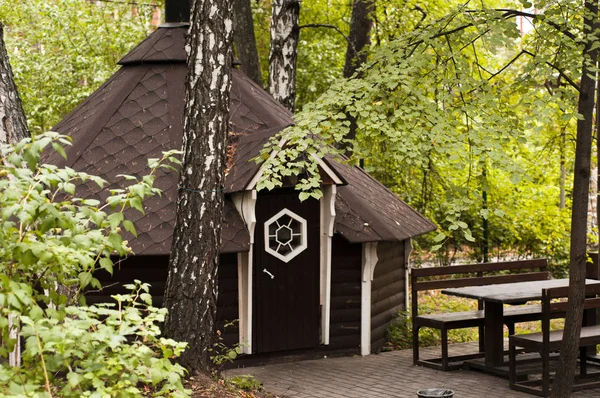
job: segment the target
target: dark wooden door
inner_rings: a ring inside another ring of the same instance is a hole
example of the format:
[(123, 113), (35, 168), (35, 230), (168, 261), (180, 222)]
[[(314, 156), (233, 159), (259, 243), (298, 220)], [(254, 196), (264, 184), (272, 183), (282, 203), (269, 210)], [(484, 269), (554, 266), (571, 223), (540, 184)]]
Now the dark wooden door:
[[(276, 194), (270, 193), (259, 194), (256, 208), (257, 224), (255, 232), (253, 270), (253, 353), (259, 353), (319, 346), (320, 308), (319, 298), (320, 294), (319, 275), (320, 277), (319, 201), (311, 199), (300, 203), (297, 191), (280, 191)], [(286, 263), (267, 252), (265, 248), (264, 223), (283, 209), (287, 209), (307, 221), (307, 248)]]

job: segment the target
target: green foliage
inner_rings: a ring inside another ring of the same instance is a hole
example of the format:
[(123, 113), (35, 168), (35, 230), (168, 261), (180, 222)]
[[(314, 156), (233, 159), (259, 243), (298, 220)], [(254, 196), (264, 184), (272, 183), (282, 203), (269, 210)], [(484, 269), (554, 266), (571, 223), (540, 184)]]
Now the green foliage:
[(265, 163), (265, 174), (258, 187), (271, 189), (280, 185), (287, 174), (302, 176), (297, 187), (304, 197), (320, 195), (318, 169), (314, 164), (314, 157), (337, 156), (353, 121), (357, 127), (353, 161), (360, 160), (368, 171), (419, 211), (437, 223), (439, 231), (423, 238), (419, 246), (435, 250), (439, 264), (448, 264), (459, 254), (481, 261), (484, 253), (483, 240), (487, 235), (490, 257), (548, 256), (558, 265), (566, 263), (569, 231), (569, 201), (560, 204), (561, 192), (568, 197), (572, 178), (564, 170), (571, 170), (574, 150), (573, 134), (577, 119), (575, 82), (580, 78), (582, 4), (569, 2), (547, 2), (534, 22), (536, 29), (526, 36), (520, 35), (512, 13), (496, 9), (515, 5), (508, 2), (500, 8), (500, 2), (456, 5), (427, 2), (419, 11), (415, 2), (394, 1), (376, 12), (383, 21), (377, 27), (378, 41), (359, 78), (337, 81), (314, 102), (306, 104), (295, 118), (296, 124), (271, 141), (257, 160)]
[[(184, 389), (181, 380), (185, 372), (184, 368), (171, 362), (171, 358), (177, 357), (185, 348), (186, 344), (159, 337), (160, 333), (159, 324), (164, 321), (166, 310), (152, 307), (148, 294), (148, 284), (139, 284), (130, 287), (132, 294), (113, 296), (117, 302), (116, 310), (113, 304), (102, 304), (86, 307), (68, 306), (59, 311), (51, 309), (43, 310), (33, 302), (29, 302), (29, 316), (20, 316), (21, 334), (26, 340), (26, 346), (22, 358), (22, 366), (17, 368), (1, 365), (0, 370), (0, 392), (2, 396), (48, 396), (48, 385), (52, 395), (63, 397), (102, 397), (106, 396), (137, 397), (151, 391), (153, 396), (186, 397), (190, 393)], [(7, 290), (5, 283), (2, 290), (9, 300), (12, 295), (18, 295), (23, 289)], [(9, 306), (3, 306), (3, 313), (9, 312)]]
[[(232, 363), (242, 351), (241, 350), (241, 343), (236, 343), (231, 347), (225, 344), (223, 340), (222, 333), (219, 329), (216, 331), (217, 336), (216, 340), (213, 344), (213, 346), (210, 350), (213, 355), (209, 356), (214, 365), (220, 366), (226, 363)], [(225, 323), (224, 328), (228, 328), (234, 326), (237, 320), (233, 320), (235, 321)]]
[(157, 6), (162, 8), (162, 0), (152, 2), (155, 6), (148, 3), (135, 6), (126, 2), (104, 2), (73, 0), (50, 1), (40, 0), (5, 0), (0, 3), (0, 19), (5, 25), (5, 40), (17, 86), (23, 102), (30, 129), (34, 134), (49, 130), (62, 118), (110, 77), (117, 70), (116, 62), (128, 51), (141, 41), (154, 28), (151, 24), (153, 12)]
[(133, 224), (124, 219), (123, 212), (129, 208), (141, 208), (141, 200), (160, 192), (152, 186), (157, 169), (173, 168), (164, 162), (178, 163), (174, 151), (165, 153), (162, 159), (149, 161), (150, 173), (142, 178), (123, 176), (134, 183), (126, 188), (113, 190), (103, 203), (98, 200), (76, 198), (76, 185), (83, 183), (105, 186), (105, 180), (84, 173), (40, 163), (42, 151), (50, 146), (60, 153), (64, 153), (63, 145), (69, 145), (68, 139), (56, 133), (45, 133), (33, 138), (24, 139), (14, 146), (0, 145), (0, 202), (2, 206), (0, 217), (0, 357), (5, 358), (15, 346), (16, 340), (10, 333), (11, 328), (18, 328), (27, 342), (22, 356), (23, 366), (11, 369), (0, 359), (0, 391), (3, 396), (59, 396), (63, 397), (140, 396), (143, 388), (151, 389), (156, 396), (187, 396), (180, 383), (184, 370), (169, 361), (183, 351), (185, 344), (161, 338), (158, 324), (164, 320), (165, 310), (152, 308), (147, 284), (131, 285), (132, 294), (115, 296), (117, 308), (106, 305), (78, 307), (73, 303), (85, 301), (82, 292), (87, 288), (102, 288), (93, 273), (100, 268), (112, 273), (112, 254), (127, 255), (130, 250), (120, 236), (121, 228), (135, 232)]
[(123, 212), (128, 208), (136, 208), (142, 211), (141, 202), (148, 197), (161, 192), (152, 186), (157, 169), (173, 167), (164, 163), (168, 160), (176, 162), (175, 151), (167, 152), (160, 161), (150, 160), (150, 173), (139, 180), (135, 177), (123, 176), (136, 183), (124, 189), (113, 189), (103, 204), (99, 200), (77, 198), (75, 190), (76, 184), (86, 183), (104, 187), (107, 183), (100, 178), (68, 168), (61, 169), (54, 165), (40, 164), (41, 153), (47, 147), (59, 148), (69, 144), (68, 138), (55, 133), (45, 133), (36, 138), (25, 139), (14, 146), (4, 145), (0, 147), (1, 162), (0, 167), (0, 202), (2, 206), (0, 232), (0, 260), (3, 274), (14, 282), (19, 282), (38, 287), (33, 296), (46, 304), (58, 306), (66, 304), (66, 296), (58, 294), (58, 285), (66, 287), (77, 286), (80, 292), (87, 287), (102, 288), (93, 273), (98, 267), (112, 273), (111, 253), (127, 256), (130, 250), (120, 236), (122, 228), (135, 232), (134, 225), (124, 219)]
[(258, 391), (262, 390), (262, 383), (252, 375), (239, 375), (228, 379), (227, 382), (235, 388), (247, 391)]

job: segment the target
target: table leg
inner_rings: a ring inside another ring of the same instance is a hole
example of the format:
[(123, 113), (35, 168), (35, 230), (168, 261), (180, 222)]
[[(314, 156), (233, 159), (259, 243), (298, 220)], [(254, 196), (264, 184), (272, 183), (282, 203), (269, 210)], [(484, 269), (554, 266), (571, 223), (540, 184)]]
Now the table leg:
[(503, 325), (503, 303), (485, 302), (485, 337), (485, 360), (486, 366), (502, 366), (504, 361), (504, 348)]

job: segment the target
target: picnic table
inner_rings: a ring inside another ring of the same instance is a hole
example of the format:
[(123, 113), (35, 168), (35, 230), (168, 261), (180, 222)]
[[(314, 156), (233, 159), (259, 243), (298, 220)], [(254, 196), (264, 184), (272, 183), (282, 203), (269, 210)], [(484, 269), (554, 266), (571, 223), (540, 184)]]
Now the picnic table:
[[(504, 365), (504, 341), (503, 318), (503, 309), (505, 304), (522, 305), (529, 301), (542, 300), (542, 289), (568, 286), (570, 279), (551, 279), (538, 281), (507, 283), (481, 286), (470, 286), (458, 288), (450, 288), (441, 290), (443, 294), (475, 299), (484, 301), (484, 341), (485, 363), (483, 367), (475, 366), (498, 375), (497, 368)], [(600, 280), (586, 279), (586, 284), (599, 284)]]

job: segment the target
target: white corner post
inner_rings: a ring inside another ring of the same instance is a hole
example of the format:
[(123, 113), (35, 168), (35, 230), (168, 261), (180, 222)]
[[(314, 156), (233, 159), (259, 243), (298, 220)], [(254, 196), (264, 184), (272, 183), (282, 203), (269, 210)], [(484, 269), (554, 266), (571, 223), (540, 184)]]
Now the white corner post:
[(246, 224), (249, 233), (250, 241), (249, 251), (238, 253), (238, 298), (239, 324), (239, 339), (241, 351), (246, 354), (252, 354), (252, 303), (253, 299), (252, 284), (253, 253), (254, 247), (254, 233), (256, 225), (256, 217), (255, 210), (257, 198), (257, 194), (256, 190), (250, 190), (233, 194), (232, 198), (237, 210)]
[(323, 195), (320, 200), (320, 269), (321, 273), (320, 282), (320, 297), (321, 313), (322, 317), (321, 322), (321, 344), (328, 345), (330, 336), (331, 278), (331, 265), (332, 239), (334, 231), (335, 214), (335, 201), (337, 190), (336, 185), (327, 185), (322, 187)]
[(405, 275), (405, 288), (404, 292), (405, 302), (405, 310), (409, 310), (410, 296), (409, 294), (410, 290), (409, 282), (410, 284), (411, 269), (410, 256), (413, 248), (412, 246), (412, 242), (410, 238), (409, 238), (404, 241), (405, 248), (404, 246), (404, 253)]
[(378, 260), (377, 253), (377, 242), (363, 243), (362, 275), (361, 286), (361, 355), (365, 356), (371, 354), (371, 303), (372, 283), (375, 269)]

